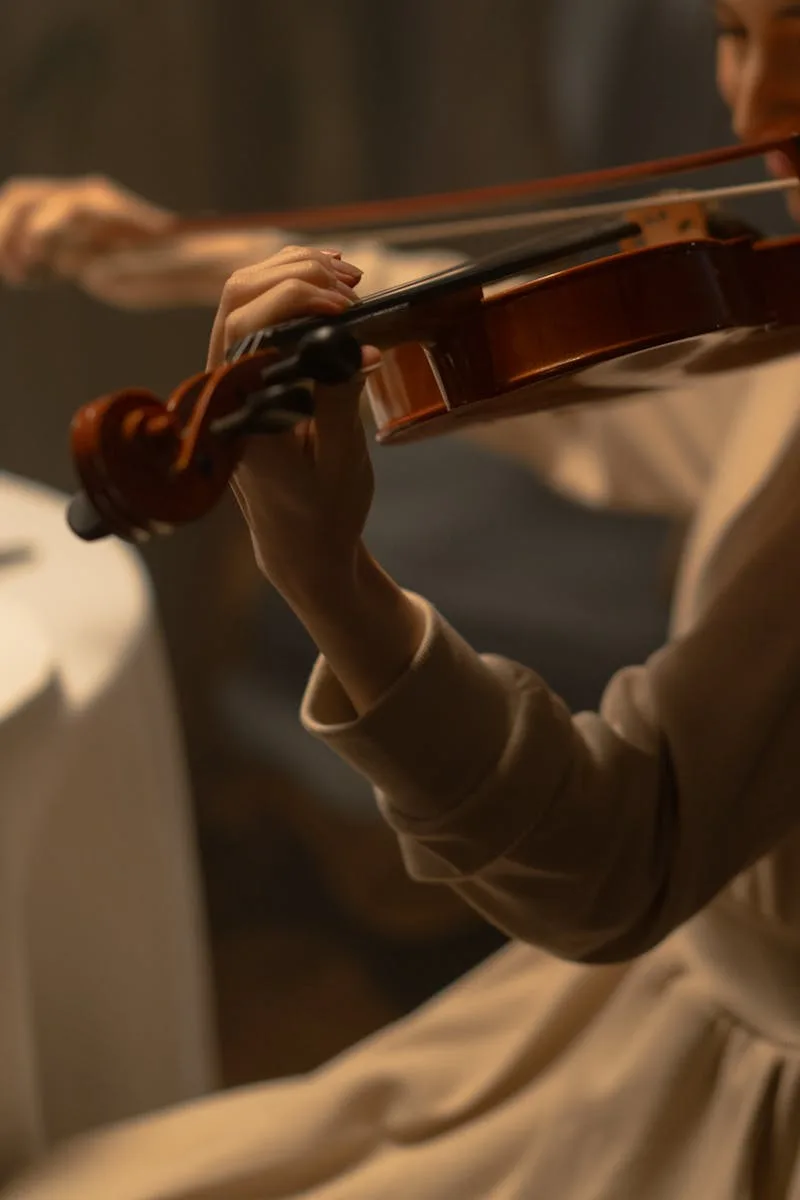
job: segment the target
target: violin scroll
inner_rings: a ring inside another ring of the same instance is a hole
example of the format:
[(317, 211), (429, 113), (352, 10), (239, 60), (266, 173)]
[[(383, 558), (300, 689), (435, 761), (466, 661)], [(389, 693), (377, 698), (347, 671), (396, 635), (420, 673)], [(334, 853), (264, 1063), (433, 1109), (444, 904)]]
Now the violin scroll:
[(135, 389), (110, 395), (81, 408), (72, 422), (71, 439), (73, 457), (84, 492), (70, 506), (70, 525), (77, 534), (89, 541), (110, 533), (137, 542), (205, 513), (218, 501), (238, 460), (237, 439), (213, 437), (207, 426), (219, 410), (206, 399), (205, 413), (186, 417), (189, 403), (197, 404), (206, 388), (206, 375), (188, 381), (164, 404), (151, 392)]
[(312, 383), (337, 384), (353, 378), (361, 367), (361, 344), (346, 330), (324, 325), (306, 331), (290, 354), (282, 354), (266, 339), (248, 338), (233, 348), (225, 365), (187, 380), (174, 391), (166, 403), (147, 390), (131, 389), (115, 393), (80, 408), (71, 425), (71, 453), (83, 488), (70, 503), (67, 520), (72, 531), (83, 540), (93, 541), (113, 534), (136, 543), (202, 516), (218, 503), (241, 456), (247, 435), (282, 432), (313, 415)]

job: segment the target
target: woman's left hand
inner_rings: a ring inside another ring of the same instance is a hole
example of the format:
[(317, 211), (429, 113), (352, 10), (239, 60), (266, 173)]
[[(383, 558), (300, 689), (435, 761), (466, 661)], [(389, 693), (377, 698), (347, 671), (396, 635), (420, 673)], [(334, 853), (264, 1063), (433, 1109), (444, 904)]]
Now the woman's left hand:
[[(344, 387), (315, 389), (314, 416), (285, 433), (253, 436), (232, 483), (250, 531), (259, 568), (294, 607), (302, 606), (322, 588), (334, 588), (354, 571), (373, 494), (373, 475), (358, 403), (363, 381), (361, 377)], [(359, 298), (353, 290), (360, 278), (359, 269), (342, 261), (336, 252), (289, 247), (263, 262), (234, 273), (225, 286), (212, 333), (208, 361), (209, 369), (221, 364), (228, 349), (240, 339), (261, 328), (299, 317), (340, 314)], [(364, 366), (372, 366), (380, 359), (377, 350), (365, 348)]]

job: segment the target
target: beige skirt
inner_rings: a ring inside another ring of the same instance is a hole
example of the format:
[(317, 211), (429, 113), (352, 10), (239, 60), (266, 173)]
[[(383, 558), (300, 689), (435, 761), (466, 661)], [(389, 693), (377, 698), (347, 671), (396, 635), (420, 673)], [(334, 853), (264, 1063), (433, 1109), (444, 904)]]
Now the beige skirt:
[(1, 1200), (315, 1200), (694, 1200), (788, 1200), (800, 1194), (800, 1046), (787, 1045), (742, 1021), (707, 986), (678, 934), (643, 958), (623, 966), (591, 967), (558, 961), (528, 946), (511, 945), (414, 1014), (305, 1077), (238, 1090), (78, 1140), (51, 1155), (41, 1168), (8, 1187)]

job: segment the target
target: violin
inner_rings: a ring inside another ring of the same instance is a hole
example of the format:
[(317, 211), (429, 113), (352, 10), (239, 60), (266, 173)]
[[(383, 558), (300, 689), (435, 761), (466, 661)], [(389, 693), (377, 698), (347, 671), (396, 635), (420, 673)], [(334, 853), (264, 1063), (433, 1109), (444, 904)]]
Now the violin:
[[(164, 401), (142, 388), (120, 391), (82, 407), (72, 421), (70, 446), (82, 489), (68, 508), (69, 527), (86, 541), (112, 534), (137, 542), (205, 515), (221, 498), (250, 436), (281, 432), (313, 415), (313, 386), (343, 384), (359, 374), (364, 344), (381, 349), (382, 363), (366, 377), (366, 393), (380, 444), (398, 444), (483, 421), (672, 388), (720, 372), (748, 367), (800, 349), (800, 237), (762, 239), (755, 231), (709, 212), (708, 202), (725, 194), (798, 185), (793, 180), (705, 192), (686, 192), (553, 212), (475, 217), (489, 205), (601, 189), (780, 150), (787, 157), (800, 181), (800, 135), (587, 175), (443, 197), (367, 205), (368, 217), (423, 221), (437, 214), (453, 222), (520, 228), (525, 221), (550, 227), (524, 245), (371, 297), (338, 316), (295, 320), (253, 333), (230, 349), (222, 366), (187, 379)], [(330, 226), (342, 229), (354, 216), (353, 207), (330, 210)], [(259, 219), (300, 228), (303, 214), (273, 214)], [(305, 232), (321, 228), (319, 211), (309, 212)]]

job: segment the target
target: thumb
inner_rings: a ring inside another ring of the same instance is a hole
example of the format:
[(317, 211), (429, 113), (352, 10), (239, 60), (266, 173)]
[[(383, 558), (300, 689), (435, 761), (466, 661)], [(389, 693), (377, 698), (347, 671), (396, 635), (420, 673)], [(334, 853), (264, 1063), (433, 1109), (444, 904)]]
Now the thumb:
[(315, 399), (314, 412), (317, 429), (322, 437), (331, 432), (343, 430), (356, 424), (361, 424), (361, 397), (367, 377), (371, 372), (379, 368), (382, 361), (382, 354), (375, 346), (363, 346), (362, 351), (362, 367), (360, 372), (351, 380), (344, 384), (335, 386), (318, 386), (315, 390)]

